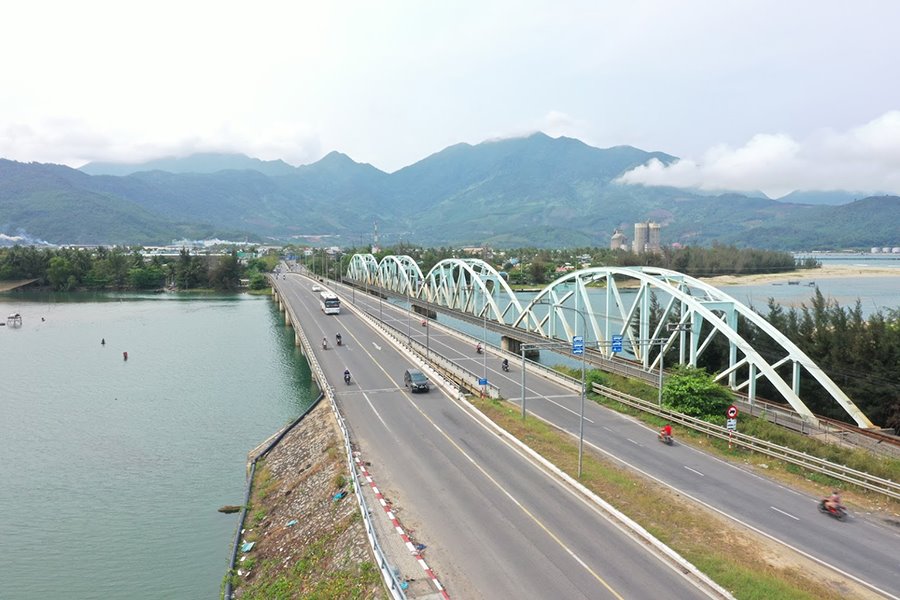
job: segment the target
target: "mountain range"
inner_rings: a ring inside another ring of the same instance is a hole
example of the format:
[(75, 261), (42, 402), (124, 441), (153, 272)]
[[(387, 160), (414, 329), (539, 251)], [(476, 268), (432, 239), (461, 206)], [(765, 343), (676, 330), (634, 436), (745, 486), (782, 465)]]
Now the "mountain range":
[(620, 184), (615, 181), (622, 174), (654, 158), (669, 165), (676, 157), (626, 146), (598, 149), (575, 139), (537, 133), (527, 137), (452, 146), (391, 174), (335, 151), (313, 164), (294, 167), (280, 160), (264, 161), (236, 154), (205, 154), (157, 160), (135, 165), (90, 162), (79, 170), (57, 165), (0, 160), (0, 234), (57, 243), (95, 244), (100, 243), (147, 244), (206, 238), (276, 242), (319, 240), (341, 245), (369, 244), (376, 221), (382, 244), (404, 241), (431, 246), (489, 244), (495, 246), (606, 246), (616, 228), (630, 237), (635, 221), (660, 222), (662, 242), (709, 246), (715, 243), (781, 249), (826, 249), (898, 245), (896, 222), (900, 224), (900, 197), (888, 196), (862, 198), (844, 193), (799, 193), (775, 202), (761, 195), (699, 193), (689, 190)]

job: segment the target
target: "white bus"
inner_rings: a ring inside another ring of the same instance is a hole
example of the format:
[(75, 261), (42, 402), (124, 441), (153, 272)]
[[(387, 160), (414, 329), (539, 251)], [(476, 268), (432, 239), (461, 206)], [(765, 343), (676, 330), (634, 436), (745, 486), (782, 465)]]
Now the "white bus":
[(340, 314), (340, 301), (337, 295), (332, 292), (326, 290), (320, 292), (320, 305), (324, 314)]

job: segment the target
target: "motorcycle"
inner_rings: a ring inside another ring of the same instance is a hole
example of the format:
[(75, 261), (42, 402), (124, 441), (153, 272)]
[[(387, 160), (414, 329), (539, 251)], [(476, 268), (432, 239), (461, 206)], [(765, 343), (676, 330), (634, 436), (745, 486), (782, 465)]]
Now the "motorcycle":
[(507, 372), (509, 372), (509, 366), (508, 362), (502, 362), (501, 365), (502, 371)]
[(340, 335), (336, 336), (336, 344), (337, 346), (341, 346), (342, 344), (342, 339)]
[(659, 431), (658, 436), (658, 441), (665, 444), (670, 445), (670, 446), (674, 444), (673, 436)]
[(349, 373), (345, 373), (344, 376), (344, 380), (346, 385), (350, 385), (351, 381), (351, 376)]
[(483, 354), (483, 349), (481, 345), (477, 345), (476, 348), (476, 353), (479, 355)]
[(327, 340), (323, 339), (322, 344), (322, 346), (323, 350), (327, 350)]
[(821, 499), (818, 505), (818, 508), (820, 512), (827, 514), (839, 520), (844, 520), (848, 515), (846, 508), (840, 504), (834, 507), (830, 507), (826, 505), (826, 499)]

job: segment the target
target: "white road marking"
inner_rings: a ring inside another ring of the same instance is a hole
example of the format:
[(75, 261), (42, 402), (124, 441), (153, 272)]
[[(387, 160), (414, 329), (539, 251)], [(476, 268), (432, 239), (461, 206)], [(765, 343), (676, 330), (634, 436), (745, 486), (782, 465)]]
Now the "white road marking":
[(777, 512), (778, 512), (795, 520), (799, 521), (800, 519), (797, 517), (779, 509), (773, 506), (769, 507)]
[(378, 344), (373, 341), (372, 343), (375, 348), (379, 351), (383, 350), (382, 349)]
[(702, 473), (685, 465), (684, 464), (684, 468), (702, 477), (706, 476)]
[(367, 394), (364, 393), (363, 395), (372, 410), (388, 432), (389, 432), (393, 435), (389, 427), (375, 407), (372, 403)]
[(625, 438), (628, 439), (626, 440), (638, 446), (642, 446), (643, 445), (634, 440), (629, 438)]

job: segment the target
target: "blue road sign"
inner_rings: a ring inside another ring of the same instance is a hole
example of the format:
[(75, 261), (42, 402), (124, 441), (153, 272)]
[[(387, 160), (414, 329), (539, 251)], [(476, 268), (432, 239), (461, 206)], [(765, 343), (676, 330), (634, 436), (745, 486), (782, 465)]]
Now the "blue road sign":
[(572, 341), (572, 350), (573, 354), (580, 355), (584, 353), (584, 340), (583, 336), (573, 336)]
[(479, 385), (481, 386), (485, 386), (488, 384), (488, 380), (485, 378), (479, 378)]
[(622, 345), (623, 339), (623, 335), (612, 335), (611, 348), (612, 352), (622, 352), (623, 348)]

